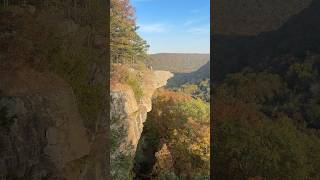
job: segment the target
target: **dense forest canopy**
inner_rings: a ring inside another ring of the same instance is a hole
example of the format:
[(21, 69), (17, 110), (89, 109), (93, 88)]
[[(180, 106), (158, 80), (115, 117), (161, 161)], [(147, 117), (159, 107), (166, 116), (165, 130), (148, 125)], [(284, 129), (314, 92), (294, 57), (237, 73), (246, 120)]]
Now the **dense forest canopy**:
[[(150, 174), (154, 177), (172, 179), (209, 179), (210, 142), (209, 111), (209, 105), (201, 100), (192, 98), (191, 96), (185, 93), (177, 92), (163, 89), (158, 91), (153, 100), (153, 110), (148, 114), (148, 118), (145, 124), (143, 134), (144, 140), (141, 142), (139, 152), (142, 155), (136, 156), (136, 171), (142, 172), (146, 174)], [(165, 162), (165, 157), (161, 157), (157, 159), (153, 156), (153, 163), (150, 165), (161, 163), (157, 168), (151, 168), (148, 164), (150, 160), (146, 159), (142, 154), (144, 153), (142, 147), (146, 144), (155, 153), (165, 145), (168, 149), (169, 153), (172, 158), (171, 162)], [(166, 166), (162, 165), (161, 162), (168, 165)]]

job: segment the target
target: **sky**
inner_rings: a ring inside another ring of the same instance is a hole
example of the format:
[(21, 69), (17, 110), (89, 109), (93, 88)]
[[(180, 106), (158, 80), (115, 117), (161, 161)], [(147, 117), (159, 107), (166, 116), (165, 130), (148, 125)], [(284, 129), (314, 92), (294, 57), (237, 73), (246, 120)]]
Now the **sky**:
[(131, 3), (135, 9), (136, 13), (136, 22), (139, 27), (138, 33), (143, 39), (147, 41), (150, 46), (148, 54), (161, 53), (210, 53), (210, 0), (131, 0)]

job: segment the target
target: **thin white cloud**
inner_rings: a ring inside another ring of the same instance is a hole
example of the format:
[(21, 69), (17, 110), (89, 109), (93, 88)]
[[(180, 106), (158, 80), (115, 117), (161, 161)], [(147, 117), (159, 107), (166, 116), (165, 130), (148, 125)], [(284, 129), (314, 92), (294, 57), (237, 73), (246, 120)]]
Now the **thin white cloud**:
[(143, 24), (139, 25), (139, 30), (140, 32), (149, 33), (158, 33), (165, 32), (169, 29), (168, 28), (165, 24), (159, 23), (156, 23), (152, 24)]
[(185, 21), (183, 25), (185, 26), (189, 26), (205, 22), (209, 22), (210, 20), (210, 16), (201, 16), (203, 17), (194, 18), (190, 19), (186, 21)]
[(195, 20), (188, 20), (182, 25), (187, 26), (189, 26), (199, 21)]
[(195, 35), (199, 35), (206, 34), (210, 33), (210, 25), (208, 24), (206, 25), (194, 27), (191, 27), (186, 31)]

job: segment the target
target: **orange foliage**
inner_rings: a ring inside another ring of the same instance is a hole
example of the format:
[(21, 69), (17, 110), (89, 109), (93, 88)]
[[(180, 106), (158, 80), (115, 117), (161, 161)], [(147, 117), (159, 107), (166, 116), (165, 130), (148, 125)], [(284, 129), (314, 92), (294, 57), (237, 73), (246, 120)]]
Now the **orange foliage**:
[(184, 93), (171, 91), (163, 88), (160, 89), (156, 92), (154, 96), (162, 100), (163, 101), (169, 101), (169, 100), (174, 102), (178, 102), (192, 100), (192, 98), (191, 96)]

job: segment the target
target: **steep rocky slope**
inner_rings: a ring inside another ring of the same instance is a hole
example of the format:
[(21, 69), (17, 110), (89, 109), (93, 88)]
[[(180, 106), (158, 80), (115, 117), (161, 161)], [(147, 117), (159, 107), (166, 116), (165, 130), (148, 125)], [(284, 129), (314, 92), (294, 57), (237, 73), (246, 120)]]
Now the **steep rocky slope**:
[[(167, 71), (146, 71), (140, 73), (141, 79), (140, 81), (143, 92), (143, 97), (138, 101), (135, 96), (132, 87), (124, 83), (111, 83), (110, 98), (110, 106), (111, 132), (118, 143), (111, 149), (111, 177), (126, 178), (131, 170), (135, 151), (143, 129), (143, 124), (147, 117), (147, 112), (151, 111), (152, 101), (151, 103), (152, 96), (156, 89), (166, 85), (168, 79), (174, 75)], [(132, 71), (137, 71), (133, 69), (129, 69)]]
[[(8, 71), (4, 70), (0, 71), (0, 104), (1, 114), (0, 149), (0, 177), (10, 178), (53, 179), (103, 179), (103, 171), (99, 170), (95, 165), (102, 167), (100, 160), (94, 158), (100, 154), (94, 147), (98, 138), (95, 139), (89, 135), (78, 110), (77, 105), (73, 91), (69, 84), (62, 79), (53, 74), (47, 73), (40, 73), (30, 68), (19, 68), (19, 69)], [(105, 152), (105, 147), (101, 149)], [(102, 126), (97, 125), (98, 129)]]
[[(107, 146), (108, 142), (107, 131), (108, 130), (106, 104), (107, 100), (106, 85), (106, 73), (105, 22), (102, 18), (105, 10), (99, 9), (102, 5), (92, 5), (93, 1), (79, 1), (75, 12), (69, 5), (70, 1), (52, 1), (25, 1), (7, 1), (1, 3), (0, 14), (0, 120), (0, 179), (29, 179), (36, 180), (40, 179), (57, 180), (102, 180), (106, 179), (108, 152)], [(88, 9), (88, 4), (93, 8)]]

